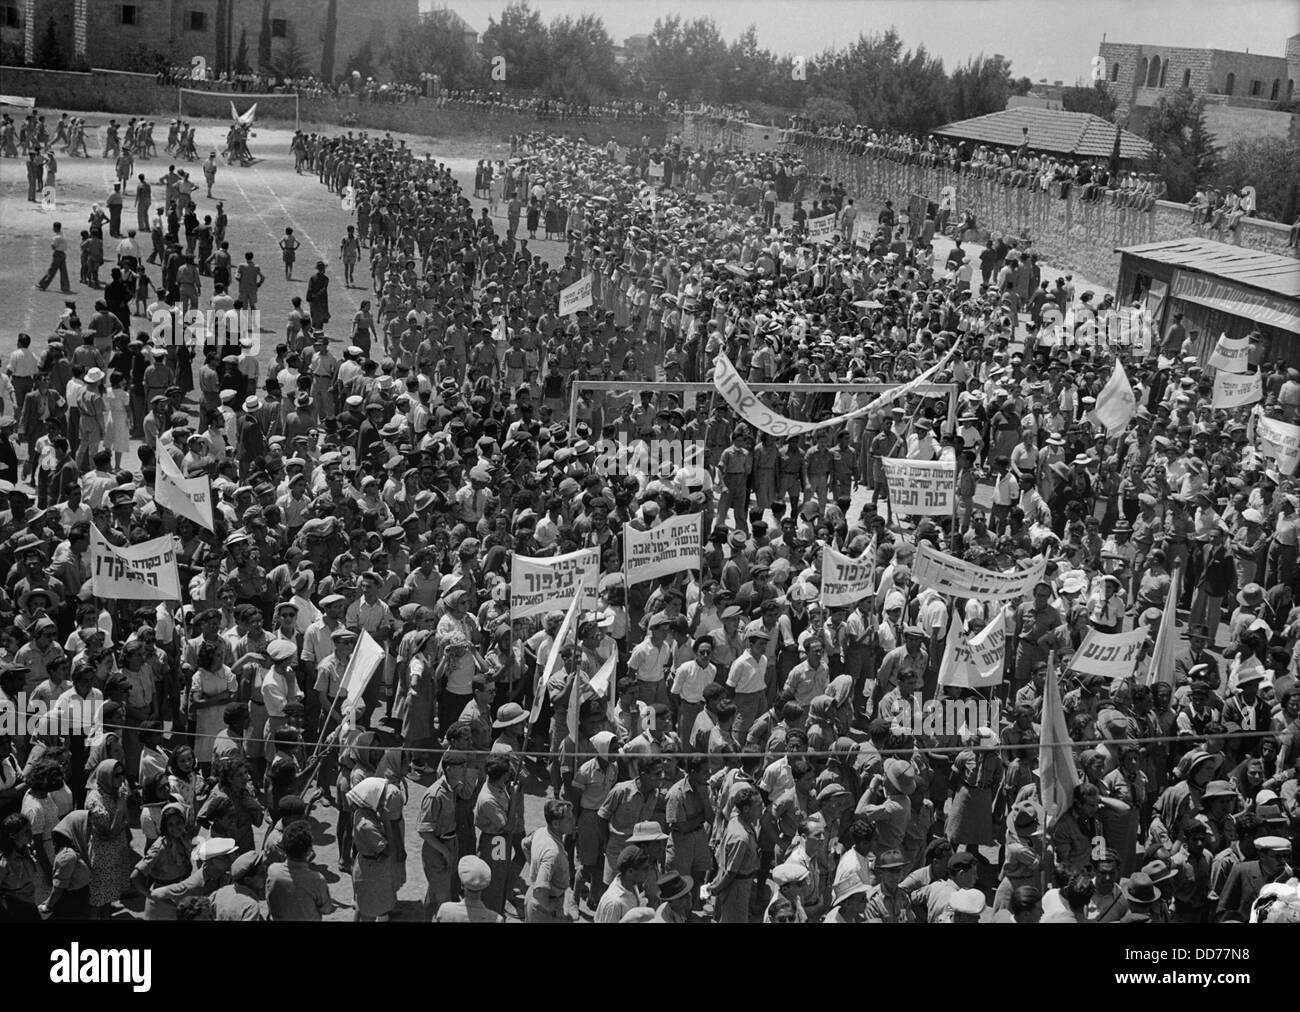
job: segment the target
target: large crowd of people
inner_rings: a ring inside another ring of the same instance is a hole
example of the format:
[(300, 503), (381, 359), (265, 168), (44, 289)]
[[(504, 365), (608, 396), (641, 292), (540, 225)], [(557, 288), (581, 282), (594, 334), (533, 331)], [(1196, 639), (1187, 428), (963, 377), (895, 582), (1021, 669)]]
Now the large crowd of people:
[[(830, 180), (809, 181), (798, 155), (596, 145), (542, 133), (516, 138), (509, 162), (479, 164), (472, 203), (449, 168), (385, 136), (295, 137), (296, 163), (354, 210), (339, 249), (347, 284), (373, 291), (350, 321), (330, 315), (330, 267), (317, 262), (265, 370), (251, 347), (156, 345), (134, 320), (119, 266), (89, 321), (68, 313), (38, 341), (21, 334), (2, 388), (0, 706), (43, 706), (39, 724), (0, 738), (0, 909), (7, 920), (121, 915), (123, 901), (148, 919), (317, 920), (338, 903), (313, 856), (312, 820), (330, 816), (358, 920), (397, 916), (403, 889), (431, 920), (779, 923), (1297, 921), (1293, 841), (1300, 810), (1296, 483), (1257, 451), (1259, 420), (1300, 415), (1300, 372), (1283, 368), (1263, 333), (1250, 346), (1266, 398), (1231, 412), (1210, 408), (1212, 382), (1182, 324), (1143, 339), (1110, 324), (1130, 309), (1042, 278), (1037, 260), (1003, 241), (937, 258), (927, 230), (905, 238), (887, 205), (863, 234), (853, 198)], [(257, 308), (260, 266), (227, 242), (205, 299), (173, 214), (166, 217), (157, 305)], [(161, 602), (96, 597), (91, 541), (121, 548), (164, 536), (173, 540), (183, 599)], [(1011, 601), (955, 598), (913, 578), (912, 562), (933, 549), (999, 574), (1046, 566), (1030, 592)], [(629, 584), (625, 536), (701, 513), (698, 566)], [(919, 518), (891, 509), (885, 458), (956, 463), (955, 515)], [(519, 607), (516, 565), (590, 549), (599, 557), (590, 598)], [(996, 686), (982, 690), (939, 683), (954, 622), (970, 637), (1000, 622), (1005, 646)], [(805, 437), (782, 438), (741, 417), (710, 380), (723, 354), (775, 412), (800, 422), (850, 416)], [(1074, 672), (1069, 659), (1088, 634), (1146, 630), (1139, 663), (1119, 679)], [(158, 502), (162, 469), (210, 479), (212, 530)], [(823, 553), (869, 563), (872, 584), (849, 604), (822, 601)], [(1117, 361), (1130, 379), (1137, 411), (1111, 436), (1091, 414)], [(1077, 786), (1048, 808), (1041, 740), (1063, 725)], [(638, 442), (703, 446), (703, 458), (613, 467), (601, 447)], [(923, 726), (916, 697), (983, 705), (976, 726)], [(867, 411), (877, 390), (920, 377), (956, 387), (956, 401), (921, 390)], [(1188, 610), (1173, 663), (1155, 648), (1168, 605)], [(347, 678), (355, 652), (383, 655), (359, 699)], [(590, 275), (591, 303), (560, 317), (560, 293)], [(95, 702), (93, 734), (69, 734), (60, 714)], [(833, 212), (835, 232), (811, 240), (806, 220)], [(564, 244), (547, 256), (533, 238), (541, 222)], [(777, 174), (801, 202), (783, 221)], [(424, 895), (405, 886), (418, 866)]]

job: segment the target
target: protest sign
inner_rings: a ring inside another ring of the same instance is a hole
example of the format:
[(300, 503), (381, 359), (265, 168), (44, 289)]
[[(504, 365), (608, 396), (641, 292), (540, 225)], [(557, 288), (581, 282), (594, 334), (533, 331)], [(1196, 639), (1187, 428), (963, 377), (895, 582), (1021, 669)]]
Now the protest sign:
[(1260, 374), (1238, 375), (1222, 371), (1215, 373), (1212, 405), (1213, 409), (1228, 409), (1252, 404), (1262, 399), (1263, 394)]
[(591, 306), (593, 302), (592, 290), (593, 282), (593, 275), (589, 274), (560, 292), (560, 316), (570, 315), (580, 310)]
[(1235, 374), (1246, 374), (1248, 369), (1250, 345), (1249, 338), (1230, 339), (1222, 333), (1208, 359), (1208, 364), (1215, 369)]
[(1264, 456), (1273, 458), (1277, 464), (1278, 471), (1283, 475), (1291, 476), (1300, 460), (1300, 426), (1284, 422), (1266, 416), (1259, 418), (1256, 431), (1259, 449)]
[(700, 568), (701, 550), (701, 512), (673, 517), (650, 530), (640, 531), (624, 525), (624, 553), (626, 581), (629, 585), (682, 571)]
[(929, 461), (882, 458), (881, 463), (887, 476), (890, 508), (905, 515), (952, 516), (955, 508), (956, 461)]
[(165, 536), (134, 545), (119, 548), (107, 541), (95, 525), (91, 525), (91, 557), (92, 591), (95, 596), (110, 599), (180, 601), (180, 584), (176, 561), (176, 542), (171, 536)]
[(1035, 560), (1029, 569), (1005, 573), (985, 569), (941, 552), (923, 542), (918, 546), (912, 567), (912, 577), (920, 586), (931, 588), (956, 597), (995, 601), (1003, 601), (1030, 595), (1035, 584), (1044, 578), (1047, 559), (1041, 556)]
[(851, 606), (874, 592), (875, 575), (874, 552), (869, 552), (869, 556), (858, 559), (848, 557), (827, 546), (822, 551), (821, 583), (819, 600), (823, 607)]
[(189, 519), (210, 531), (215, 531), (213, 518), (210, 479), (205, 475), (189, 478), (185, 477), (169, 451), (160, 445), (155, 453), (158, 466), (156, 475), (155, 498), (158, 505)]
[(1005, 652), (1005, 623), (998, 617), (973, 636), (968, 634), (959, 616), (954, 614), (950, 618), (948, 638), (938, 676), (938, 685), (971, 688), (981, 688), (1000, 684), (1003, 679)]
[(759, 399), (723, 351), (718, 353), (713, 376), (715, 388), (733, 410), (757, 429), (782, 438), (793, 437), (844, 423), (849, 420), (878, 411), (896, 399), (907, 396), (920, 386), (930, 381), (931, 377), (946, 365), (956, 349), (955, 345), (942, 359), (916, 377), (883, 393), (864, 406), (819, 422), (807, 422), (791, 419), (771, 409)]
[(1146, 626), (1126, 633), (1112, 634), (1101, 633), (1095, 629), (1088, 630), (1080, 646), (1069, 663), (1069, 670), (1081, 675), (1095, 674), (1112, 679), (1126, 678), (1134, 674), (1143, 646), (1149, 638)]
[(590, 548), (554, 557), (533, 558), (515, 555), (512, 563), (510, 608), (512, 619), (544, 614), (553, 609), (566, 607), (581, 586), (583, 592), (581, 609), (595, 609), (597, 602), (597, 586), (599, 577), (600, 553), (598, 548)]
[(814, 242), (825, 242), (830, 239), (834, 231), (836, 215), (832, 214), (807, 219), (808, 239)]
[(665, 175), (665, 168), (663, 163), (651, 161), (648, 166), (648, 178), (652, 180), (662, 180)]

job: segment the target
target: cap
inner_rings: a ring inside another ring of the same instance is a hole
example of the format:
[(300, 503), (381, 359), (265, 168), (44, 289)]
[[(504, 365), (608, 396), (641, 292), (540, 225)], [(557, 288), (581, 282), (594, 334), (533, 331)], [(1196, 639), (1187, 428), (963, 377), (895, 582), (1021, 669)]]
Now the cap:
[(235, 840), (229, 838), (215, 837), (200, 842), (197, 849), (199, 859), (204, 861), (231, 855), (237, 852), (238, 846)]
[(491, 882), (491, 869), (485, 860), (473, 855), (467, 855), (459, 860), (457, 869), (460, 882), (466, 890), (474, 892), (481, 892), (487, 889)]
[(296, 658), (298, 651), (296, 645), (292, 642), (282, 639), (271, 640), (267, 648), (267, 653), (272, 661), (281, 662)]
[(986, 906), (986, 900), (983, 892), (978, 889), (961, 889), (954, 892), (951, 896), (949, 902), (953, 912), (963, 914), (977, 916), (982, 913)]

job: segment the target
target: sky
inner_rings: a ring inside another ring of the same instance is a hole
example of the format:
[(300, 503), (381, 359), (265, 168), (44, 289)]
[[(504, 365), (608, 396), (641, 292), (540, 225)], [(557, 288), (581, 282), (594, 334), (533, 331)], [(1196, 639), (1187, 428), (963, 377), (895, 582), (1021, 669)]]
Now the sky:
[[(950, 68), (980, 53), (1000, 53), (1011, 60), (1014, 75), (1070, 83), (1090, 77), (1090, 63), (1104, 34), (1109, 41), (1223, 49), (1282, 56), (1286, 37), (1300, 32), (1300, 0), (1124, 0), (706, 0), (529, 0), (543, 18), (592, 12), (600, 16), (617, 44), (630, 35), (650, 33), (656, 18), (676, 13), (687, 19), (710, 15), (728, 42), (753, 23), (761, 47), (777, 52), (812, 57), (829, 46), (850, 43), (860, 33), (874, 33), (895, 25), (907, 49), (923, 44)], [(505, 0), (446, 0), (480, 34), (505, 6)]]

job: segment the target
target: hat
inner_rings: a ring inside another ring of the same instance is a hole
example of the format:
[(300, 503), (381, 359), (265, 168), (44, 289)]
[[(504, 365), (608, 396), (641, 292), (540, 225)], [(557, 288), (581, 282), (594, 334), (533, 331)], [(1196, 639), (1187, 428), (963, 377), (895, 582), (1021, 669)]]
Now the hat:
[(1244, 586), (1239, 592), (1237, 596), (1238, 604), (1247, 606), (1260, 604), (1264, 599), (1264, 590), (1260, 584), (1252, 582)]
[(608, 756), (610, 748), (615, 738), (614, 733), (609, 731), (601, 731), (591, 736), (591, 741), (594, 749), (599, 755)]
[(282, 639), (271, 640), (267, 648), (267, 653), (271, 660), (277, 662), (287, 661), (296, 657), (298, 652), (296, 645), (292, 642)]
[(667, 902), (686, 896), (691, 893), (694, 887), (694, 879), (690, 876), (681, 874), (675, 871), (670, 871), (659, 877), (657, 883), (660, 901)]
[(890, 758), (884, 762), (884, 776), (891, 787), (900, 794), (909, 795), (915, 791), (917, 783), (917, 771), (915, 766), (909, 761), (898, 758)]
[(892, 849), (883, 852), (875, 859), (874, 868), (878, 870), (901, 868), (906, 866), (906, 862), (901, 852), (896, 849)]
[(1291, 841), (1283, 837), (1277, 836), (1266, 836), (1255, 838), (1254, 845), (1257, 851), (1264, 851), (1285, 853), (1289, 853), (1292, 846)]
[[(832, 909), (837, 907), (850, 897), (868, 893), (869, 887), (858, 876), (848, 876), (833, 885)], [(876, 868), (880, 867), (878, 858)], [(897, 851), (889, 852), (898, 855)], [(901, 855), (898, 856), (901, 864)]]
[(97, 367), (93, 367), (87, 371), (84, 377), (84, 382), (88, 384), (93, 384), (101, 382), (106, 378), (103, 370)]
[(528, 718), (528, 713), (517, 703), (509, 702), (504, 704), (499, 708), (497, 716), (492, 725), (494, 729), (501, 729), (519, 724)]
[(770, 639), (770, 635), (763, 625), (761, 621), (753, 621), (746, 626), (745, 635), (745, 639), (760, 639), (765, 641)]
[(337, 594), (330, 594), (322, 598), (319, 602), (319, 606), (323, 609), (338, 603), (346, 603), (346, 599), (343, 595)]
[(1121, 884), (1121, 890), (1126, 899), (1133, 903), (1148, 905), (1156, 902), (1160, 899), (1160, 894), (1150, 876), (1143, 872), (1135, 872), (1130, 878)]
[(262, 859), (263, 855), (260, 851), (250, 851), (239, 856), (232, 865), (230, 871), (230, 877), (233, 882), (238, 882), (261, 869), (263, 863)]
[(230, 838), (214, 837), (200, 842), (197, 847), (198, 859), (205, 861), (234, 854), (238, 849), (236, 841)]
[(1237, 798), (1237, 793), (1227, 781), (1221, 780), (1216, 780), (1208, 783), (1202, 796), (1202, 801), (1207, 801), (1217, 798)]
[(958, 913), (976, 916), (980, 915), (986, 907), (986, 900), (982, 891), (978, 889), (961, 889), (954, 892), (951, 896), (949, 902), (951, 908), (954, 913)]
[(459, 859), (457, 868), (459, 880), (465, 890), (473, 892), (482, 892), (487, 889), (491, 882), (491, 869), (485, 860), (473, 855), (468, 855)]
[(797, 862), (788, 861), (772, 869), (772, 878), (779, 886), (806, 881), (809, 877), (809, 869), (804, 865)]
[(626, 839), (629, 844), (651, 843), (668, 840), (668, 834), (664, 833), (659, 823), (651, 820), (635, 823), (632, 834)]

